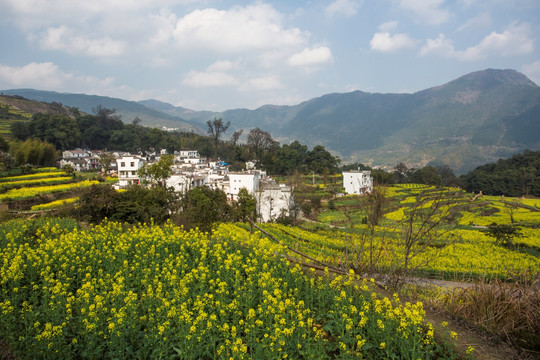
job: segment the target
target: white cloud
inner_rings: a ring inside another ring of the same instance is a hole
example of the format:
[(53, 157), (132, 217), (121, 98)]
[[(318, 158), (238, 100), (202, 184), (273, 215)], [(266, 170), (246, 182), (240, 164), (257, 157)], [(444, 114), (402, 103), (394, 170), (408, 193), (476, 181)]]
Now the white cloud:
[(238, 69), (240, 65), (239, 61), (234, 62), (227, 60), (221, 60), (215, 62), (207, 68), (207, 72), (226, 71), (232, 70), (234, 69)]
[(436, 55), (444, 57), (457, 57), (456, 52), (452, 40), (446, 38), (444, 34), (439, 34), (437, 38), (433, 39), (427, 39), (426, 44), (422, 47), (420, 51), (420, 55)]
[(487, 36), (477, 45), (466, 49), (465, 51), (461, 52), (459, 58), (466, 60), (476, 60), (485, 58), (492, 55), (501, 56), (508, 56), (521, 55), (531, 53), (534, 49), (534, 41), (529, 36), (529, 25), (524, 25), (516, 26), (512, 25), (502, 33), (492, 32)]
[(40, 46), (44, 49), (51, 50), (60, 50), (70, 54), (82, 54), (93, 57), (103, 57), (118, 56), (122, 54), (126, 48), (126, 44), (120, 41), (116, 41), (106, 37), (95, 39), (89, 39), (74, 35), (71, 29), (70, 29), (65, 26), (61, 26), (56, 28), (48, 28), (45, 32), (41, 34), (39, 41)]
[(92, 76), (82, 76), (64, 72), (59, 69), (58, 66), (50, 62), (39, 63), (33, 62), (24, 66), (18, 67), (12, 67), (0, 64), (0, 83), (1, 87), (25, 87), (52, 90), (63, 90), (68, 88), (72, 91), (87, 91), (94, 88), (103, 88), (112, 84), (113, 78), (109, 77), (104, 79), (100, 79)]
[(381, 30), (383, 32), (388, 32), (393, 30), (397, 27), (398, 23), (397, 21), (388, 21), (390, 22), (381, 23), (383, 24), (379, 25), (379, 30)]
[(304, 66), (319, 65), (332, 62), (333, 60), (331, 51), (328, 47), (323, 46), (311, 49), (306, 48), (302, 51), (293, 55), (289, 58), (289, 64), (296, 66)]
[(466, 61), (471, 61), (483, 59), (492, 56), (512, 56), (528, 54), (534, 50), (534, 41), (529, 36), (529, 26), (525, 24), (517, 26), (513, 25), (501, 33), (492, 32), (488, 35), (479, 43), (464, 50), (456, 50), (451, 40), (446, 38), (443, 34), (439, 34), (438, 38), (434, 39), (428, 39), (420, 51), (420, 55), (436, 55)]
[(303, 33), (297, 28), (285, 29), (281, 24), (281, 15), (271, 5), (260, 3), (245, 7), (234, 7), (227, 11), (209, 8), (201, 10), (196, 10), (179, 19), (172, 34), (174, 40), (180, 48), (207, 50), (208, 51), (229, 53), (285, 47), (295, 47), (299, 46), (307, 41), (307, 33)]
[[(109, 19), (118, 19), (119, 14), (130, 13), (131, 22), (116, 21), (116, 26), (119, 30), (126, 26), (132, 26), (133, 23), (139, 23), (140, 14), (146, 14), (151, 10), (174, 3), (174, 0), (140, 0), (136, 1), (122, 0), (93, 0), (91, 1), (83, 0), (1, 0), (5, 4), (6, 18), (19, 28), (25, 31), (32, 31), (46, 27), (52, 26), (58, 23), (83, 26), (90, 20), (95, 21), (100, 18), (103, 22)], [(191, 1), (180, 1), (180, 3), (186, 3)]]
[(187, 86), (200, 88), (205, 87), (212, 87), (233, 86), (238, 84), (238, 82), (233, 76), (222, 71), (214, 71), (198, 72), (193, 70), (188, 72), (181, 83)]
[(540, 61), (536, 61), (536, 62), (522, 66), (522, 72), (538, 85), (539, 83), (540, 85)]
[(466, 29), (473, 28), (485, 28), (491, 26), (492, 22), (492, 19), (489, 13), (483, 13), (473, 18), (472, 18), (467, 21), (457, 29), (457, 32), (460, 32)]
[(356, 15), (357, 11), (361, 6), (361, 2), (354, 0), (335, 0), (333, 3), (326, 7), (325, 11), (328, 15), (332, 16), (340, 14), (347, 16), (352, 16)]
[(241, 91), (268, 91), (280, 89), (284, 87), (283, 85), (276, 76), (265, 76), (263, 77), (259, 77), (250, 79), (244, 82), (240, 88)]
[(33, 63), (20, 67), (11, 67), (4, 65), (0, 65), (0, 77), (2, 81), (13, 86), (19, 87), (24, 86), (34, 86), (41, 80), (45, 86), (55, 88), (62, 82), (61, 78), (66, 76), (57, 76), (62, 75), (59, 71), (57, 66), (50, 62), (40, 63), (31, 62)]
[(387, 32), (379, 32), (375, 33), (370, 42), (370, 46), (372, 50), (384, 52), (394, 52), (402, 49), (411, 48), (416, 46), (416, 40), (410, 37), (406, 34), (400, 34), (402, 33), (392, 35)]
[(450, 12), (446, 9), (440, 8), (444, 0), (400, 0), (400, 6), (405, 9), (410, 10), (418, 16), (420, 21), (424, 22), (430, 25), (439, 25), (448, 21), (450, 17)]

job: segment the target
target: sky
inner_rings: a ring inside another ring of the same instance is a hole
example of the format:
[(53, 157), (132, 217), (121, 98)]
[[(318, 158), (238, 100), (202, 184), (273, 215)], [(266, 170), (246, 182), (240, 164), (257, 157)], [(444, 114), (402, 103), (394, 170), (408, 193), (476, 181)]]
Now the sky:
[(220, 111), (239, 108), (254, 109), (265, 104), (293, 105), (325, 94), (358, 90), (374, 93), (411, 93), (446, 83), (468, 73), (489, 68), (518, 70), (540, 85), (540, 0), (318, 0), (304, 1), (152, 0), (0, 0), (0, 89), (28, 88), (115, 97), (128, 100), (154, 99), (196, 110)]

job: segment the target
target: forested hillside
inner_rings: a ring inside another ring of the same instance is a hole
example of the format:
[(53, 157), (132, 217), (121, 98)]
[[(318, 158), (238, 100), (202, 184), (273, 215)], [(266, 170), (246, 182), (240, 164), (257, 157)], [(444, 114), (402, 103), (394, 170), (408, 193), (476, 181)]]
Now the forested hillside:
[(524, 153), (516, 155), (508, 159), (501, 159), (495, 163), (492, 163), (477, 167), (476, 169), (461, 177), (464, 183), (464, 187), (468, 191), (477, 193), (481, 191), (485, 194), (495, 195), (516, 196), (525, 196), (530, 195), (540, 197), (540, 151), (525, 151)]
[(269, 132), (283, 145), (296, 140), (311, 147), (321, 145), (347, 162), (361, 162), (374, 167), (391, 168), (401, 162), (415, 168), (447, 165), (458, 175), (472, 170), (477, 166), (511, 156), (526, 149), (540, 150), (540, 141), (537, 135), (540, 130), (540, 88), (524, 75), (514, 70), (487, 69), (468, 74), (444, 84), (410, 94), (370, 93), (362, 91), (328, 94), (293, 105), (265, 105), (255, 109), (232, 109), (221, 112), (196, 111), (153, 100), (137, 102), (80, 94), (65, 94), (25, 89), (5, 90), (5, 93), (21, 95), (33, 99), (59, 102), (89, 112), (98, 105), (117, 110), (127, 125), (136, 117), (142, 120), (141, 125), (174, 127), (204, 135), (207, 121), (216, 118), (231, 122), (231, 131), (244, 130), (244, 137), (250, 129), (259, 128)]

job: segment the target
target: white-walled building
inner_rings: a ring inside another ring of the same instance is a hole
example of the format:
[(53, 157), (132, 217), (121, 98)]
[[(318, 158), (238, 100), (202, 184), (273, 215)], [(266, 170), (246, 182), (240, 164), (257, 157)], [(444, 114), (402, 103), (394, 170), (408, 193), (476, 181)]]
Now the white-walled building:
[(171, 187), (176, 191), (174, 192), (186, 193), (191, 187), (191, 180), (187, 176), (179, 174), (174, 174), (166, 180), (166, 185), (167, 187)]
[(84, 158), (64, 158), (60, 160), (59, 165), (60, 163), (60, 168), (62, 168), (66, 165), (67, 165), (71, 166), (74, 170), (79, 172), (88, 170), (86, 166), (87, 166), (87, 163)]
[(234, 172), (228, 174), (229, 180), (229, 187), (227, 191), (227, 197), (231, 200), (236, 201), (239, 192), (241, 188), (246, 188), (251, 195), (255, 195), (256, 191), (259, 189), (260, 175), (259, 171), (253, 171), (251, 172), (242, 173)]
[(71, 150), (66, 150), (62, 152), (62, 157), (63, 159), (74, 158), (83, 158), (88, 157), (91, 155), (89, 151), (88, 150), (78, 149), (75, 149)]
[(352, 170), (350, 171), (345, 171), (342, 173), (343, 177), (343, 185), (345, 189), (345, 194), (363, 194), (372, 192), (373, 188), (373, 179), (370, 171), (360, 171)]
[(263, 184), (255, 196), (257, 203), (257, 213), (261, 222), (269, 222), (274, 221), (281, 216), (289, 216), (291, 210), (294, 204), (292, 193), (292, 188), (283, 184)]
[(199, 158), (199, 155), (197, 150), (180, 150), (178, 156), (181, 158)]
[(143, 167), (145, 160), (137, 156), (123, 156), (123, 157), (116, 159), (118, 170), (119, 183), (119, 187), (122, 188), (135, 184), (139, 184), (140, 180), (139, 181), (138, 170)]

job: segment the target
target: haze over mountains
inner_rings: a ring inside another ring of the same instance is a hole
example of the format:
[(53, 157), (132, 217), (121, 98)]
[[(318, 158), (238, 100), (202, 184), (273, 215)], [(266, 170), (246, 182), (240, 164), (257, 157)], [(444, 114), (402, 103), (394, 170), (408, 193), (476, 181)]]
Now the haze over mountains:
[(221, 112), (197, 111), (175, 106), (155, 100), (135, 102), (105, 97), (22, 89), (1, 91), (4, 93), (47, 102), (55, 101), (88, 112), (99, 105), (117, 110), (126, 123), (138, 116), (144, 125), (173, 127), (185, 131), (205, 133), (207, 120), (219, 117), (232, 123), (227, 135), (240, 128), (248, 130), (257, 127), (269, 132), (282, 144), (297, 140), (311, 147), (320, 144), (341, 157), (344, 162), (360, 162), (374, 166), (394, 167), (399, 161), (415, 167), (444, 164), (449, 166), (458, 174), (464, 173), (480, 165), (513, 155), (526, 149), (540, 150), (540, 88), (523, 74), (513, 70), (488, 69), (466, 75), (442, 85), (411, 94), (383, 94), (358, 91), (325, 95), (293, 106), (266, 105), (253, 110), (237, 109)]

